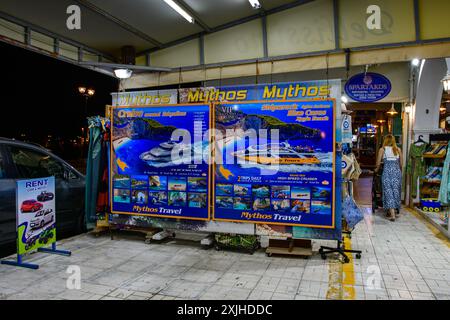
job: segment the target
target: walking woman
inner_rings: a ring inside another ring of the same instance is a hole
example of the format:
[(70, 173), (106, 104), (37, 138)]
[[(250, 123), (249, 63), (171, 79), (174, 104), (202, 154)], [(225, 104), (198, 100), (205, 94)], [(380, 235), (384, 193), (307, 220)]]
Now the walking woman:
[(402, 152), (400, 148), (398, 148), (394, 136), (390, 134), (384, 138), (383, 147), (380, 149), (377, 161), (376, 173), (380, 170), (381, 163), (383, 162), (382, 187), (383, 205), (388, 214), (388, 218), (392, 221), (396, 221), (396, 213), (400, 212), (401, 206), (402, 169)]

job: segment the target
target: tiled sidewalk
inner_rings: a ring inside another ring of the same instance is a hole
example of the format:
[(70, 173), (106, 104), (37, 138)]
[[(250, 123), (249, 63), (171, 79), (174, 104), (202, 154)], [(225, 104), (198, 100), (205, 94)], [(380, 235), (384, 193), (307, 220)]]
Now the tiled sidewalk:
[[(144, 244), (143, 240), (123, 235), (112, 241), (107, 236), (98, 238), (88, 235), (83, 235), (60, 242), (60, 246), (73, 252), (70, 258), (37, 253), (26, 259), (40, 265), (40, 270), (30, 270), (0, 265), (0, 299), (221, 299), (225, 300), (242, 299), (450, 299), (450, 247), (448, 241), (436, 236), (432, 227), (405, 210), (398, 221), (393, 223), (386, 220), (378, 214), (373, 216), (367, 208), (366, 220), (357, 227), (351, 240), (346, 240), (346, 245), (364, 252), (361, 260), (352, 259), (351, 263), (343, 265), (336, 259), (323, 260), (317, 255), (307, 260), (295, 258), (275, 257), (267, 258), (263, 251), (251, 255), (226, 251), (204, 250), (196, 243), (172, 242), (164, 244)], [(81, 290), (68, 290), (66, 284), (69, 274), (65, 272), (70, 264), (81, 267)], [(315, 250), (322, 243), (314, 242)]]

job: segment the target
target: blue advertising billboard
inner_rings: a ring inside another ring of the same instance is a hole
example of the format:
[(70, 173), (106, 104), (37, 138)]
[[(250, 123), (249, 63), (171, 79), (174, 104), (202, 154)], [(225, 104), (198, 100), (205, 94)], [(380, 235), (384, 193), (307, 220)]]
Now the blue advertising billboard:
[(247, 102), (239, 103), (219, 103), (215, 105), (214, 112), (215, 145), (216, 149), (214, 176), (214, 220), (329, 229), (335, 229), (335, 133), (335, 101), (331, 99), (323, 100)]
[(112, 115), (111, 146), (111, 166), (112, 170), (110, 186), (112, 213), (196, 220), (208, 220), (210, 211), (209, 204), (210, 191), (209, 184), (210, 179), (209, 172), (208, 158), (210, 119), (210, 105), (191, 105), (173, 105), (138, 107), (113, 107)]

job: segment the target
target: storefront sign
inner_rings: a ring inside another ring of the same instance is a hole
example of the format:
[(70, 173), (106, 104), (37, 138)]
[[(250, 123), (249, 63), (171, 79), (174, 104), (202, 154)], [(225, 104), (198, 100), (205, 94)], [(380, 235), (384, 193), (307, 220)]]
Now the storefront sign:
[(209, 154), (207, 150), (209, 140), (206, 132), (210, 127), (210, 116), (209, 105), (166, 105), (149, 107), (113, 107), (112, 128), (112, 157), (111, 194), (112, 212), (117, 213), (172, 218), (205, 220), (209, 219), (209, 165), (202, 155)]
[(158, 105), (177, 104), (177, 90), (175, 89), (173, 90), (160, 90), (148, 91), (130, 92), (126, 92), (112, 93), (112, 106), (139, 106), (154, 105)]
[(56, 226), (55, 197), (55, 178), (52, 177), (38, 179), (24, 180), (17, 181), (16, 197), (17, 203), (17, 209), (16, 213), (17, 217), (18, 254), (21, 255), (56, 242)]
[(392, 89), (392, 85), (388, 78), (380, 74), (374, 73), (362, 73), (356, 75), (349, 79), (345, 86), (345, 91), (348, 96), (355, 101), (359, 102), (368, 103), (379, 101), (383, 99), (388, 96)]
[(333, 80), (328, 82), (322, 81), (301, 82), (251, 85), (214, 87), (179, 89), (179, 95), (180, 103), (198, 103), (221, 102), (240, 102), (247, 101), (278, 100), (312, 99), (332, 97), (340, 94), (336, 89), (335, 81)]
[(289, 226), (299, 226), (328, 229), (335, 228), (335, 176), (335, 103), (333, 99), (312, 101), (226, 103), (216, 104), (214, 114), (216, 133), (216, 152), (221, 158), (216, 157), (214, 191), (214, 219), (221, 221), (232, 221)]

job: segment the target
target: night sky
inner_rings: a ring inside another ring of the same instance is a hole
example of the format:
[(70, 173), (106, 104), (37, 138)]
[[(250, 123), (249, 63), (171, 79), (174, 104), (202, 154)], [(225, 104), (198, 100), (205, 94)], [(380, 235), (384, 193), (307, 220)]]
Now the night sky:
[(26, 134), (27, 140), (39, 143), (48, 135), (71, 139), (81, 135), (84, 116), (84, 98), (79, 95), (77, 88), (81, 85), (94, 88), (96, 92), (95, 97), (88, 100), (88, 115), (104, 115), (104, 106), (111, 103), (110, 93), (117, 91), (118, 81), (112, 77), (64, 62), (14, 46), (0, 42), (0, 53), (3, 75), (1, 95), (0, 137), (19, 138), (22, 133)]

